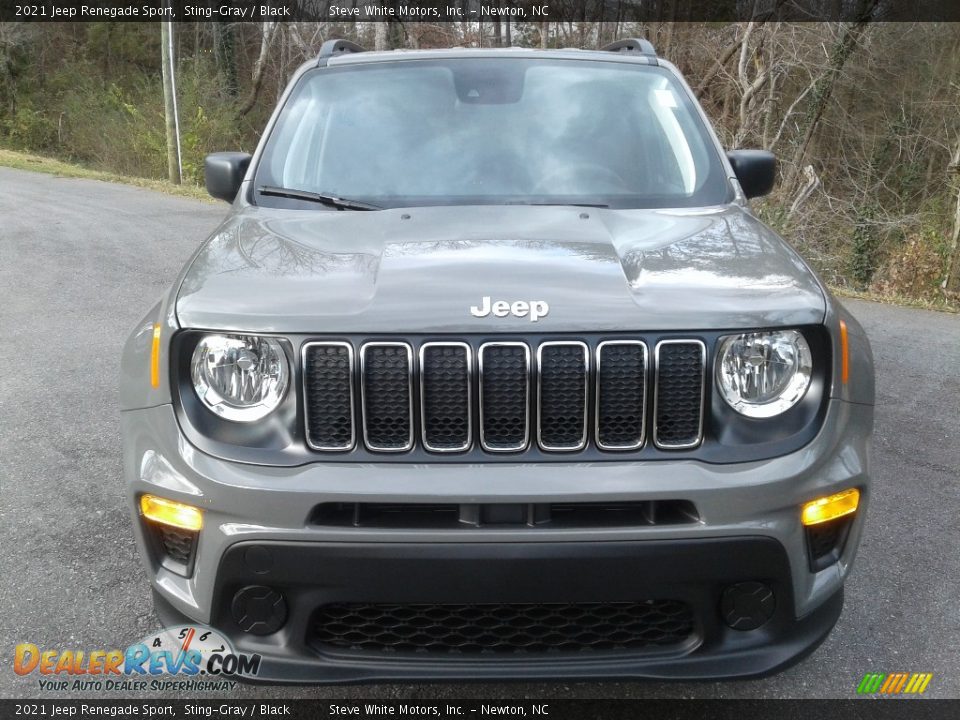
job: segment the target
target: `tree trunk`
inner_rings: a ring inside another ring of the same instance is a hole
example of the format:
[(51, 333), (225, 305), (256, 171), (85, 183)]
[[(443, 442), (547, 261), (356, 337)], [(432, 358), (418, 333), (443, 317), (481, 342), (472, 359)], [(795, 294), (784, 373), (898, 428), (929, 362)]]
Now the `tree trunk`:
[(255, 105), (262, 85), (267, 56), (274, 35), (274, 31), (276, 27), (276, 22), (263, 22), (261, 30), (261, 45), (258, 57), (255, 63), (252, 75), (252, 88), (250, 94), (244, 104), (240, 109), (240, 116), (246, 115)]
[(171, 183), (179, 184), (181, 180), (178, 159), (176, 125), (171, 57), (171, 23), (165, 21), (160, 23), (161, 27), (161, 55), (166, 135), (168, 178)]
[[(660, 18), (667, 20), (665, 29), (658, 50), (660, 55), (664, 57), (671, 57), (671, 53), (673, 44), (673, 35), (675, 26), (676, 4), (676, 0), (666, 0), (666, 18)], [(665, 23), (661, 23), (662, 30)]]
[[(388, 36), (387, 43), (387, 49), (393, 49), (404, 48), (408, 46), (407, 33), (404, 23), (397, 21), (390, 21), (386, 23)], [(398, 0), (390, 0), (390, 5), (396, 9), (400, 6)]]
[(236, 43), (234, 25), (230, 23), (223, 23), (213, 22), (212, 26), (214, 37), (215, 60), (220, 81), (224, 90), (229, 96), (237, 97), (239, 89), (237, 65), (236, 60)]
[(374, 49), (377, 51), (384, 51), (389, 49), (388, 44), (388, 31), (387, 22), (384, 20), (375, 23)]

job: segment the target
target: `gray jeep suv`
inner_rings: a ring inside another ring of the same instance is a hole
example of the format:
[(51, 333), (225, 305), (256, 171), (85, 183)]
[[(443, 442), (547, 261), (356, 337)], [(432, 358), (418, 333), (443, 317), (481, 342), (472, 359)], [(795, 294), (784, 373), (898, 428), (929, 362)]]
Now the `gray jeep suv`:
[(456, 50), (372, 53), (345, 41), (331, 41), (293, 76), (254, 154), (217, 153), (206, 160), (207, 188), (232, 209), (125, 344), (121, 385), (124, 464), (136, 535), (162, 621), (214, 626), (242, 652), (261, 655), (260, 680), (307, 682), (473, 678), (611, 677), (714, 678), (757, 675), (778, 670), (815, 649), (835, 624), (866, 513), (874, 389), (871, 353), (864, 332), (791, 248), (751, 213), (746, 199), (769, 191), (776, 175), (774, 157), (762, 151), (723, 151), (688, 85), (646, 40), (624, 40), (598, 51)]

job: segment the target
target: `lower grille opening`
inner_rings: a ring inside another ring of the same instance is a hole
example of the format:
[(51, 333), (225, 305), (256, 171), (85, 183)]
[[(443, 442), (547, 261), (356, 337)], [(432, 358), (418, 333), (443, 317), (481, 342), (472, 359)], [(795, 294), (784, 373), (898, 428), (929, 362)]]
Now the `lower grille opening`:
[(400, 504), (378, 503), (325, 503), (316, 507), (311, 517), (311, 524), (336, 527), (368, 527), (389, 529), (416, 528), (430, 529), (435, 528), (454, 527), (458, 524), (459, 506), (447, 504)]
[(551, 505), (551, 525), (555, 527), (627, 527), (649, 525), (669, 525), (686, 524), (699, 522), (699, 516), (692, 502), (681, 500), (660, 500), (644, 502), (595, 503), (558, 503)]
[(479, 527), (542, 528), (560, 529), (634, 527), (699, 523), (699, 515), (693, 503), (683, 500), (569, 503), (489, 503), (485, 504), (425, 503), (324, 503), (317, 506), (311, 514), (310, 524), (331, 527), (355, 527), (397, 529), (474, 529)]
[(854, 515), (849, 515), (815, 525), (809, 526), (805, 528), (811, 572), (816, 572), (832, 565), (840, 558)]
[(688, 604), (674, 600), (647, 600), (632, 602), (546, 604), (334, 604), (322, 606), (314, 615), (310, 628), (310, 644), (317, 650), (448, 655), (567, 653), (669, 648), (684, 645), (694, 636), (695, 626), (692, 609)]

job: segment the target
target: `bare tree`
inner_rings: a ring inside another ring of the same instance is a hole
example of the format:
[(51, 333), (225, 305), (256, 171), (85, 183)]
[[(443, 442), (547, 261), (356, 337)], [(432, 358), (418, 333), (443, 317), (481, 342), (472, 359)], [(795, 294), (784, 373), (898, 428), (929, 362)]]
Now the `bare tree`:
[(960, 136), (958, 136), (952, 159), (948, 167), (949, 179), (948, 184), (956, 197), (956, 202), (947, 259), (947, 272), (943, 284), (944, 289), (952, 293), (960, 293)]
[(857, 46), (861, 37), (867, 30), (868, 24), (880, 0), (861, 0), (861, 11), (856, 21), (844, 25), (830, 55), (830, 61), (826, 69), (814, 82), (811, 95), (813, 101), (806, 114), (805, 126), (783, 183), (789, 188), (794, 185), (810, 143), (816, 133), (824, 113), (829, 104), (834, 87), (847, 61)]
[(264, 22), (260, 24), (261, 34), (260, 51), (254, 64), (251, 81), (251, 89), (247, 99), (241, 107), (239, 112), (241, 116), (246, 115), (253, 108), (257, 101), (263, 82), (267, 58), (274, 36), (277, 25), (277, 22)]

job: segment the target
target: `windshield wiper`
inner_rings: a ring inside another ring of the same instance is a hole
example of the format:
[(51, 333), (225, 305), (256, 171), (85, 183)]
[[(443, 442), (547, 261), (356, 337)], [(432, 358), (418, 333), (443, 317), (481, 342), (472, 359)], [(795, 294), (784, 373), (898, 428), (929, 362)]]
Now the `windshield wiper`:
[(568, 202), (570, 203), (558, 202), (510, 202), (506, 204), (515, 205), (544, 206), (557, 206), (580, 207), (603, 208), (609, 208), (610, 205), (602, 203)]
[(342, 210), (360, 210), (368, 211), (384, 209), (379, 206), (345, 198), (302, 190), (268, 186), (258, 187), (258, 192), (263, 195), (302, 200), (324, 204)]

